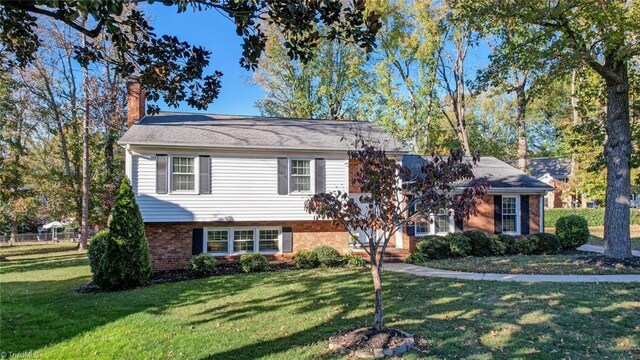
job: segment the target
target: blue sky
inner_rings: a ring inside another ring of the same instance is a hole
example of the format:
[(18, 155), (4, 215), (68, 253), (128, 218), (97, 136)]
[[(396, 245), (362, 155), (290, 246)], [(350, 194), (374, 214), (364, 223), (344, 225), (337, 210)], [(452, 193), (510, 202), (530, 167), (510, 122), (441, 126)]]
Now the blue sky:
[[(191, 44), (201, 46), (212, 52), (208, 71), (220, 70), (224, 74), (222, 78), (222, 88), (219, 98), (214, 101), (206, 111), (210, 113), (258, 115), (258, 111), (253, 106), (256, 101), (262, 98), (263, 94), (261, 87), (251, 83), (252, 73), (241, 67), (239, 61), (242, 52), (241, 47), (241, 38), (236, 35), (234, 24), (215, 11), (194, 12), (190, 10), (177, 15), (175, 6), (169, 7), (157, 2), (151, 5), (146, 5), (143, 10), (153, 18), (151, 22), (157, 35), (168, 34), (177, 36), (180, 40), (189, 42)], [(177, 110), (193, 112), (198, 111), (185, 105), (177, 109)], [(162, 101), (158, 103), (162, 110), (176, 110), (165, 105)]]
[[(221, 94), (204, 112), (224, 114), (259, 115), (258, 111), (254, 106), (255, 102), (261, 99), (264, 94), (261, 87), (252, 83), (252, 72), (240, 67), (239, 60), (242, 52), (241, 45), (241, 38), (235, 34), (235, 24), (214, 10), (194, 12), (190, 9), (183, 13), (177, 14), (175, 6), (164, 6), (161, 2), (143, 6), (144, 11), (152, 17), (151, 21), (157, 35), (169, 34), (177, 36), (180, 40), (188, 42), (193, 45), (202, 46), (212, 52), (208, 71), (218, 70), (223, 72)], [(466, 74), (468, 79), (473, 77), (474, 73), (481, 67), (486, 65), (489, 48), (482, 42), (479, 47), (472, 48), (468, 53)], [(171, 108), (161, 101), (158, 104), (162, 110), (193, 112), (199, 111), (184, 105), (177, 109)]]

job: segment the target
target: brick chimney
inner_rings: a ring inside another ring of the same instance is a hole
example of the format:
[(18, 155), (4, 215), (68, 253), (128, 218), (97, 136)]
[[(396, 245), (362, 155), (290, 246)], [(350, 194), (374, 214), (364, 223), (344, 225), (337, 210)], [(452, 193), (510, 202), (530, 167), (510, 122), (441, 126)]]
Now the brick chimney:
[(130, 78), (127, 82), (127, 125), (129, 129), (138, 121), (145, 116), (146, 108), (146, 92), (142, 86), (138, 81), (137, 78)]

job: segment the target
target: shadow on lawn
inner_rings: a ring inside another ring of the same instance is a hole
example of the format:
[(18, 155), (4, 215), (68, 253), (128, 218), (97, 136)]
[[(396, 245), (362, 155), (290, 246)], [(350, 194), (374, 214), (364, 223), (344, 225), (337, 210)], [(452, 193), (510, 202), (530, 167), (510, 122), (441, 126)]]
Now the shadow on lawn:
[[(233, 275), (154, 286), (125, 292), (78, 294), (71, 289), (89, 280), (87, 276), (69, 278), (56, 281), (30, 281), (8, 282), (2, 284), (3, 311), (1, 317), (3, 335), (0, 350), (17, 352), (36, 350), (48, 345), (62, 342), (132, 314), (143, 312), (161, 316), (180, 308), (196, 305), (197, 312), (184, 319), (186, 325), (228, 324), (243, 319), (272, 317), (274, 322), (291, 329), (280, 336), (258, 340), (231, 348), (231, 344), (203, 359), (255, 358), (282, 355), (294, 348), (320, 344), (323, 350), (314, 357), (334, 357), (324, 346), (328, 337), (338, 331), (371, 324), (373, 295), (369, 271), (321, 270), (313, 271), (291, 271), (278, 273)], [(580, 284), (519, 284), (419, 278), (403, 274), (386, 273), (384, 283), (385, 314), (387, 326), (400, 328), (425, 338), (430, 343), (424, 355), (445, 358), (473, 356), (495, 358), (532, 357), (552, 358), (561, 357), (631, 357), (638, 354), (637, 318), (640, 307), (640, 291), (631, 286), (599, 284), (595, 286)], [(49, 265), (51, 271), (63, 271), (53, 256), (51, 262), (36, 261), (42, 269)], [(210, 299), (229, 297), (228, 301), (209, 306)], [(283, 289), (277, 293), (261, 293), (260, 289)], [(618, 343), (628, 337), (630, 344), (626, 349)], [(309, 319), (320, 314), (322, 318)]]
[(61, 243), (59, 244), (35, 245), (26, 245), (6, 246), (0, 247), (0, 255), (9, 257), (42, 254), (49, 254), (63, 252), (68, 252), (74, 250), (78, 248), (78, 244), (72, 243)]
[(24, 259), (11, 260), (3, 263), (3, 265), (0, 269), (0, 274), (5, 274), (17, 272), (24, 272), (42, 270), (58, 269), (66, 267), (80, 266), (87, 264), (87, 257), (86, 253), (73, 254), (59, 255), (55, 257), (43, 257)]

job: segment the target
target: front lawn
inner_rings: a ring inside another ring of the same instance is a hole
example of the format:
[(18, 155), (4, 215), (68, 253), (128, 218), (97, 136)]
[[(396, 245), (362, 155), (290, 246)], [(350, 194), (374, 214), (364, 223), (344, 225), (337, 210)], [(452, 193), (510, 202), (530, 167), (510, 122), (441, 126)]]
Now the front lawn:
[[(29, 248), (35, 252), (14, 251), (7, 262), (0, 263), (1, 310), (0, 315), (0, 352), (27, 352), (43, 358), (121, 358), (240, 359), (251, 358), (282, 359), (334, 358), (327, 350), (329, 336), (339, 330), (371, 324), (372, 300), (370, 273), (366, 270), (322, 269), (225, 276), (152, 286), (127, 292), (79, 294), (72, 289), (91, 280), (84, 254), (72, 250), (37, 252), (37, 248)], [(388, 324), (422, 336), (429, 345), (424, 352), (407, 354), (404, 358), (466, 358), (479, 359), (508, 358), (637, 358), (640, 354), (640, 288), (635, 284), (527, 284), (431, 279), (387, 272), (385, 276), (385, 310)]]
[[(589, 230), (591, 235), (589, 243), (593, 245), (598, 245), (602, 246), (604, 243), (604, 227), (590, 227)], [(636, 225), (631, 225), (630, 231), (631, 235), (631, 245), (632, 249), (636, 250), (640, 250), (640, 226)]]
[(586, 256), (588, 255), (566, 254), (558, 255), (529, 255), (486, 257), (476, 257), (454, 258), (439, 260), (430, 260), (420, 264), (424, 266), (438, 269), (482, 273), (525, 274), (590, 274), (640, 274), (640, 269), (634, 269), (630, 268), (622, 269), (606, 269), (598, 266), (578, 264), (568, 262), (569, 259)]

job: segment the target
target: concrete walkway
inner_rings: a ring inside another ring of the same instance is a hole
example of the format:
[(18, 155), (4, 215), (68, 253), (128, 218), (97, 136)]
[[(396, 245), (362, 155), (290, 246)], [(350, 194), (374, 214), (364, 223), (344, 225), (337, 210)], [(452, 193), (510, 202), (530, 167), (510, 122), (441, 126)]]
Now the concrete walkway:
[[(594, 245), (586, 244), (587, 245), (583, 245), (577, 249), (577, 250), (581, 251), (599, 253), (603, 253), (604, 249), (603, 246)], [(632, 250), (632, 252), (633, 256), (637, 256), (640, 257), (640, 251), (638, 250)]]
[[(640, 274), (628, 275), (539, 275), (517, 274), (474, 273), (445, 270), (430, 268), (411, 264), (399, 263), (388, 263), (384, 265), (384, 269), (393, 272), (401, 272), (426, 277), (449, 278), (468, 280), (503, 281), (520, 282), (546, 282), (569, 283), (597, 283), (601, 282), (616, 283), (636, 283), (640, 282)], [(604, 247), (591, 245), (584, 245), (578, 250), (593, 252), (598, 252), (602, 253)], [(638, 251), (634, 251), (633, 254), (639, 257)]]

